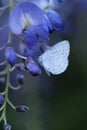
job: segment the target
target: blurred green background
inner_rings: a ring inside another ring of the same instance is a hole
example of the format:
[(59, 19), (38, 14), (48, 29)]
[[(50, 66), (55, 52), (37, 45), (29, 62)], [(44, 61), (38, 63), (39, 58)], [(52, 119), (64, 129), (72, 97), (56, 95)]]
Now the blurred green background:
[[(29, 74), (25, 74), (25, 82), (24, 87), (20, 90), (16, 92), (9, 92), (11, 93), (10, 97), (13, 103), (17, 105), (22, 104), (29, 106), (30, 110), (28, 112), (24, 113), (18, 113), (14, 111), (8, 106), (7, 114), (8, 122), (13, 126), (12, 130), (44, 130), (86, 130), (87, 128), (87, 0), (66, 0), (62, 6), (61, 7), (59, 11), (65, 23), (65, 29), (61, 32), (54, 32), (51, 36), (51, 45), (55, 43), (66, 39), (70, 41), (71, 51), (70, 50), (69, 62), (69, 66), (67, 70), (63, 73), (57, 76), (50, 75), (52, 76), (48, 77), (44, 71), (43, 72), (41, 76), (37, 77), (33, 77)], [(0, 130), (3, 128), (1, 126)]]

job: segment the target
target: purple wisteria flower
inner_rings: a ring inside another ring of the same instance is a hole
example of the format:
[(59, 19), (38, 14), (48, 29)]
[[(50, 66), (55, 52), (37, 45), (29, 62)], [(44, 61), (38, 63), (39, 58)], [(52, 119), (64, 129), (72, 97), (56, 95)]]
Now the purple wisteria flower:
[(13, 10), (9, 18), (9, 26), (12, 31), (15, 35), (24, 35), (24, 41), (29, 49), (37, 48), (38, 46), (38, 42), (39, 38), (41, 40), (49, 41), (49, 36), (48, 29), (46, 24), (44, 24), (44, 20), (45, 20), (44, 14), (38, 6), (33, 3), (26, 1), (24, 2), (22, 2), (17, 5)]
[(11, 125), (7, 124), (4, 125), (4, 130), (11, 130)]
[[(42, 8), (40, 9), (45, 10), (47, 8), (58, 9), (62, 3), (64, 1), (62, 0), (28, 0), (34, 3), (38, 6), (40, 7), (38, 8)], [(25, 0), (21, 0), (23, 1)]]
[[(11, 130), (11, 125), (8, 124), (6, 115), (7, 105), (5, 104), (9, 104), (15, 111), (20, 112), (24, 112), (30, 109), (27, 106), (23, 105), (17, 105), (17, 106), (12, 103), (9, 98), (9, 88), (13, 90), (19, 90), (24, 84), (24, 75), (22, 74), (22, 70), (29, 73), (33, 76), (38, 76), (42, 74), (41, 68), (40, 67), (42, 66), (49, 76), (50, 74), (57, 75), (63, 73), (67, 68), (69, 63), (68, 56), (69, 58), (70, 48), (70, 44), (68, 40), (65, 40), (61, 42), (59, 42), (52, 46), (49, 46), (48, 43), (50, 41), (49, 34), (56, 30), (57, 31), (61, 30), (64, 28), (64, 24), (58, 12), (58, 10), (63, 0), (15, 0), (17, 1), (11, 0), (6, 6), (0, 9), (0, 10), (9, 8), (9, 14), (8, 25), (4, 27), (0, 28), (2, 30), (9, 26), (8, 30), (8, 37), (7, 44), (1, 48), (0, 49), (1, 50), (5, 50), (4, 55), (5, 53), (4, 59), (2, 63), (0, 63), (0, 66), (4, 66), (4, 69), (0, 71), (0, 86), (2, 86), (2, 92), (0, 92), (0, 113), (1, 111), (0, 121), (4, 121), (4, 130)], [(14, 87), (11, 76), (15, 77), (18, 86)], [(11, 75), (14, 74), (13, 70), (14, 72), (15, 70), (15, 75)]]
[(29, 57), (26, 61), (25, 63), (26, 67), (27, 70), (34, 76), (36, 76), (41, 74), (41, 69), (40, 68), (33, 59)]
[(28, 48), (30, 49), (35, 48), (35, 50), (38, 46), (38, 42), (40, 41), (44, 41), (48, 42), (49, 40), (49, 38), (47, 34), (49, 33), (45, 33), (47, 32), (42, 28), (40, 27), (42, 26), (38, 26), (34, 25), (28, 28), (27, 29), (25, 33), (25, 40)]
[(5, 53), (5, 57), (6, 59), (9, 63), (10, 64), (13, 66), (15, 64), (16, 60), (16, 54), (13, 48), (11, 47), (7, 47)]
[(30, 109), (26, 106), (22, 105), (18, 106), (16, 106), (16, 111), (19, 112), (24, 112)]
[(33, 0), (32, 2), (36, 4), (37, 6), (41, 8), (44, 13), (46, 20), (47, 25), (51, 33), (53, 30), (59, 31), (64, 29), (64, 23), (62, 19), (57, 10), (60, 6), (63, 1), (58, 0), (60, 1), (56, 0), (43, 0), (45, 1), (39, 0)]
[(24, 75), (22, 74), (17, 74), (16, 78), (19, 84), (22, 85), (24, 84)]
[(59, 12), (58, 14), (55, 10), (51, 9), (46, 9), (46, 11), (45, 11), (48, 18), (52, 26), (52, 30), (50, 31), (54, 30), (59, 31), (64, 29), (64, 23), (61, 18), (59, 14)]

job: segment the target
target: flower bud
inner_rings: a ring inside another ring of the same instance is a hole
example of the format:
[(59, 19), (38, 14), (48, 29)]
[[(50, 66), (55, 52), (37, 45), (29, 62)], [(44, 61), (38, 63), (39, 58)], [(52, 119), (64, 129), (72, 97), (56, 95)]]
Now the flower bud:
[(3, 87), (5, 84), (5, 77), (1, 77), (0, 80), (0, 87)]
[(26, 67), (27, 70), (34, 76), (40, 75), (41, 74), (41, 70), (34, 60), (30, 57), (31, 58), (29, 58), (25, 61)]
[(0, 105), (1, 107), (4, 103), (4, 98), (0, 93)]
[(30, 109), (26, 106), (22, 105), (20, 106), (16, 106), (16, 111), (19, 112), (24, 112)]
[(4, 125), (4, 130), (11, 130), (11, 125), (7, 124)]
[(9, 64), (13, 66), (15, 64), (16, 60), (16, 55), (14, 49), (11, 47), (7, 47), (5, 53), (6, 60), (7, 60)]
[(25, 67), (26, 66), (22, 63), (18, 63), (20, 64), (16, 64), (15, 67), (17, 70), (22, 70), (22, 71), (26, 70)]
[(60, 31), (64, 29), (65, 25), (60, 15), (59, 14), (59, 13), (52, 9), (46, 9), (46, 14), (48, 18), (49, 19), (53, 29), (52, 30)]
[(24, 81), (24, 75), (22, 74), (17, 74), (16, 78), (20, 85), (23, 85)]

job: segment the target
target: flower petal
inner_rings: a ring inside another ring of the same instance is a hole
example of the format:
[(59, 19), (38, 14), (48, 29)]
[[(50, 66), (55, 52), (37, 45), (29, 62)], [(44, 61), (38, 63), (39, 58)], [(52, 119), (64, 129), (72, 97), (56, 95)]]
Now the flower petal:
[(59, 1), (61, 0), (49, 0), (48, 7), (49, 8), (54, 9), (58, 9), (60, 6), (63, 0)]
[(30, 57), (25, 61), (26, 69), (34, 76), (36, 76), (41, 74), (41, 69), (40, 68), (34, 60)]
[(33, 3), (26, 1), (24, 2), (22, 2), (17, 5), (13, 10), (9, 18), (9, 24), (10, 28), (14, 34), (20, 35), (21, 34), (23, 29), (27, 26), (35, 24), (36, 25), (41, 24), (44, 18), (44, 14), (43, 13), (38, 6), (37, 6)]
[(9, 18), (9, 24), (10, 28), (14, 34), (21, 34), (22, 32), (22, 30), (24, 27), (25, 18), (21, 9), (20, 5), (17, 5), (12, 12)]
[(16, 60), (16, 54), (13, 48), (11, 47), (7, 47), (5, 51), (5, 57), (9, 64), (13, 66), (15, 64)]
[(64, 23), (61, 18), (59, 14), (55, 11), (51, 9), (47, 9), (46, 12), (47, 15), (50, 21), (53, 28), (53, 29), (58, 31), (64, 29)]
[(45, 16), (45, 24), (47, 24), (49, 31), (52, 31), (53, 30), (52, 25), (48, 17), (47, 16), (46, 14)]
[[(38, 47), (38, 44), (39, 40), (47, 42), (49, 41), (49, 33), (47, 33), (42, 25), (38, 26), (34, 25), (30, 27), (26, 30), (25, 35), (25, 42), (27, 45), (29, 49), (33, 49)], [(42, 29), (42, 27), (43, 27), (43, 28)]]
[(32, 56), (30, 57), (32, 57), (33, 53), (32, 55), (32, 50), (29, 50), (26, 45), (27, 44), (20, 43), (19, 46), (20, 54), (26, 57)]
[(34, 49), (38, 47), (38, 40), (36, 35), (35, 34), (34, 30), (32, 28), (32, 26), (28, 28), (25, 33), (25, 42), (29, 50), (30, 49)]
[(39, 9), (40, 7), (43, 11), (46, 7), (47, 9), (48, 1), (50, 0), (29, 0), (34, 3), (38, 6), (39, 6)]
[(32, 28), (33, 32), (34, 32), (38, 39), (42, 39), (44, 41), (48, 42), (49, 40), (49, 33), (47, 32), (46, 31), (43, 25), (43, 24), (39, 26), (33, 25)]

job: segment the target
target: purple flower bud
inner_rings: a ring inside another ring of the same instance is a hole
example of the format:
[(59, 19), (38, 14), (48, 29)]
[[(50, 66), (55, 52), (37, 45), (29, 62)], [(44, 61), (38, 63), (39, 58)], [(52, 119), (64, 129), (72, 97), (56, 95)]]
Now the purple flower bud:
[(7, 62), (13, 66), (15, 64), (16, 60), (16, 55), (14, 49), (11, 47), (7, 47), (5, 53), (6, 60), (9, 61)]
[(11, 130), (11, 125), (7, 124), (4, 125), (4, 130)]
[(5, 83), (5, 77), (1, 77), (0, 80), (0, 87), (4, 87)]
[(25, 67), (26, 66), (22, 63), (18, 63), (20, 64), (16, 64), (15, 67), (17, 70), (24, 70), (22, 71), (26, 70)]
[(24, 112), (30, 109), (26, 106), (22, 105), (20, 106), (16, 106), (16, 111), (19, 112)]
[(26, 69), (34, 76), (40, 75), (41, 74), (41, 70), (34, 60), (30, 57), (25, 61), (26, 67)]
[(64, 29), (64, 25), (65, 26), (63, 21), (59, 14), (60, 13), (58, 13), (55, 11), (51, 9), (46, 9), (46, 14), (52, 26), (53, 30), (60, 31)]
[(4, 103), (4, 98), (0, 93), (0, 105), (1, 107)]
[(22, 74), (17, 74), (17, 77), (16, 78), (20, 85), (23, 85), (24, 81), (24, 75)]

